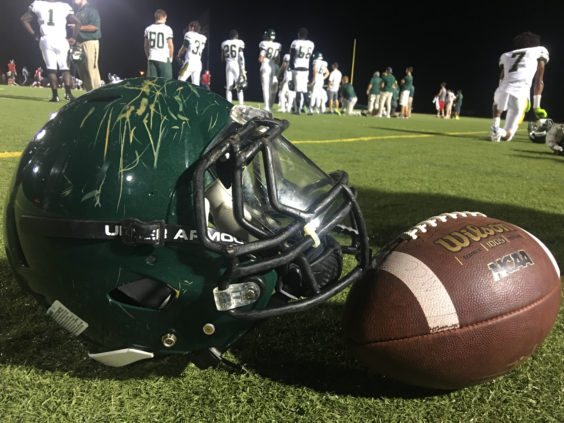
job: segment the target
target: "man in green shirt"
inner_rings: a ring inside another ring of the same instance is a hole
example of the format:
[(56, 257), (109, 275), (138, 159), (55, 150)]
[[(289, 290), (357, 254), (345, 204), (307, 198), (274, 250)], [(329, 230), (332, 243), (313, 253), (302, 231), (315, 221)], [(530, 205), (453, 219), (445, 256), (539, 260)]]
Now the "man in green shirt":
[(385, 117), (389, 118), (391, 110), (391, 104), (394, 87), (397, 85), (396, 80), (392, 73), (392, 68), (388, 67), (383, 74), (382, 79), (380, 98), (379, 109), (377, 117)]
[(401, 89), (400, 98), (399, 102), (401, 107), (401, 118), (408, 118), (410, 114), (409, 113), (409, 100), (411, 88), (413, 85), (413, 75), (412, 77), (413, 68), (409, 66), (406, 70), (406, 74), (402, 80), (402, 84)]
[(76, 63), (79, 75), (87, 92), (100, 87), (100, 74), (98, 65), (99, 53), (99, 42), (101, 35), (100, 17), (98, 12), (95, 8), (88, 4), (88, 0), (74, 0), (74, 3), (77, 8), (76, 12), (76, 16), (81, 22), (78, 35), (76, 40), (72, 39), (69, 40), (70, 44), (78, 43), (84, 54), (84, 59)]
[(343, 105), (345, 109), (345, 113), (348, 115), (353, 115), (354, 107), (358, 100), (353, 86), (349, 82), (349, 77), (345, 75), (342, 79), (342, 83), (340, 89), (340, 95), (343, 99)]
[(410, 90), (408, 104), (408, 117), (411, 117), (411, 115), (413, 107), (414, 92), (415, 88), (414, 85), (412, 85)]
[(380, 72), (376, 71), (370, 81), (367, 89), (368, 103), (367, 112), (371, 115), (375, 115), (378, 111), (378, 107), (380, 98), (380, 94), (381, 86), (383, 80), (380, 76)]
[(457, 92), (454, 102), (454, 107), (455, 119), (458, 120), (461, 109), (461, 107), (463, 100), (463, 95), (461, 90), (459, 89)]

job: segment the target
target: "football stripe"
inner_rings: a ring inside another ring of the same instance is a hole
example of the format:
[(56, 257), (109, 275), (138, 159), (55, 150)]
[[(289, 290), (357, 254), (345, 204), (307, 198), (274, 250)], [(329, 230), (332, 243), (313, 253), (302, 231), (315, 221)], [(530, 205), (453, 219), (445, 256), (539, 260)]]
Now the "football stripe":
[(408, 287), (415, 297), (420, 305), (426, 317), (429, 328), (431, 332), (438, 332), (460, 327), (459, 318), (453, 303), (448, 292), (440, 280), (428, 266), (417, 258), (405, 253), (393, 251), (380, 266), (381, 269), (393, 275), (400, 280)]
[(546, 247), (544, 243), (541, 241), (535, 236), (529, 232), (521, 228), (520, 229), (529, 235), (532, 239), (536, 241), (545, 252), (549, 258), (552, 263), (555, 270), (559, 278), (561, 275), (560, 270), (555, 258), (554, 257), (550, 250)]

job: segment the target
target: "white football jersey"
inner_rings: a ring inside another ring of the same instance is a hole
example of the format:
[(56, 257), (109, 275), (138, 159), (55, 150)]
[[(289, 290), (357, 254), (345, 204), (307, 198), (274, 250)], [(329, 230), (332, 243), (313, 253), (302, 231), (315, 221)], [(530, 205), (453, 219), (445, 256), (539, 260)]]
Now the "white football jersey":
[(283, 83), (288, 83), (286, 82), (292, 81), (293, 77), (292, 72), (290, 69), (289, 65), (290, 59), (290, 54), (285, 54), (283, 57), (283, 64), (285, 61), (287, 65), (286, 65), (283, 76)]
[(267, 65), (272, 65), (279, 60), (280, 53), (281, 49), (281, 44), (277, 42), (268, 40), (264, 40), (259, 43), (260, 56), (264, 57), (262, 64)]
[(38, 23), (40, 27), (40, 31), (42, 36), (50, 38), (60, 38), (65, 39), (67, 36), (66, 28), (67, 22), (67, 16), (74, 13), (70, 5), (61, 1), (51, 2), (40, 0), (35, 0), (29, 7), (29, 9), (37, 18)]
[(196, 59), (201, 61), (201, 57), (208, 37), (204, 35), (193, 31), (189, 31), (185, 33), (183, 45), (186, 46), (185, 60), (190, 61)]
[(309, 40), (303, 40), (299, 39), (293, 41), (291, 45), (291, 50), (295, 50), (294, 63), (292, 64), (294, 69), (299, 68), (305, 68), (309, 69), (310, 61), (314, 48), (314, 43)]
[(509, 93), (517, 95), (524, 92), (529, 93), (533, 79), (537, 69), (537, 64), (539, 60), (549, 61), (549, 53), (545, 47), (539, 46), (510, 51), (501, 55), (499, 64), (503, 69), (503, 79), (500, 84), (500, 88)]
[(173, 30), (167, 25), (154, 23), (145, 29), (144, 37), (149, 41), (149, 55), (148, 59), (153, 61), (166, 62), (170, 60), (170, 53), (168, 45), (168, 40), (173, 38)]
[(227, 62), (240, 62), (240, 55), (243, 55), (243, 51), (245, 47), (244, 41), (237, 39), (229, 39), (222, 42), (221, 46), (222, 54), (223, 59)]
[(313, 67), (316, 71), (315, 76), (314, 74), (315, 82), (319, 83), (323, 83), (324, 79), (323, 77), (328, 67), (328, 63), (322, 59), (315, 59), (313, 62)]

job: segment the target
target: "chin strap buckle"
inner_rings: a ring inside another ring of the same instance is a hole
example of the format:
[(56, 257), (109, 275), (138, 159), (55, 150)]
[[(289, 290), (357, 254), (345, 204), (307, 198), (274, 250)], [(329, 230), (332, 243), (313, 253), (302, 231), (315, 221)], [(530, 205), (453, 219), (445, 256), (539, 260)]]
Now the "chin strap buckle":
[(122, 243), (128, 246), (144, 245), (163, 246), (166, 240), (166, 226), (164, 221), (158, 220), (144, 222), (138, 219), (132, 218), (121, 221), (121, 239)]
[(312, 224), (314, 222), (308, 222), (304, 227), (304, 232), (306, 236), (310, 236), (314, 242), (313, 247), (313, 248), (317, 248), (321, 244), (320, 239), (316, 232), (316, 225)]

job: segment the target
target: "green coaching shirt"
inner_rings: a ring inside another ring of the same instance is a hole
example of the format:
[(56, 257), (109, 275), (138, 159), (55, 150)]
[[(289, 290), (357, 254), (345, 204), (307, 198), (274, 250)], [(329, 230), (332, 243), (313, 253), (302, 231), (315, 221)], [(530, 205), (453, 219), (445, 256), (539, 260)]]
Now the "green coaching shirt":
[(387, 74), (389, 75), (384, 75), (382, 78), (384, 83), (384, 87), (382, 89), (383, 92), (393, 92), (393, 86), (396, 81), (395, 77), (391, 74)]
[(374, 77), (370, 80), (369, 85), (370, 83), (371, 87), (369, 94), (376, 94), (374, 95), (380, 94), (380, 87), (383, 80), (379, 77)]
[(354, 88), (350, 83), (346, 83), (341, 85), (340, 92), (342, 96), (348, 99), (351, 99), (357, 96), (356, 95)]
[(99, 29), (97, 31), (93, 32), (80, 31), (78, 37), (78, 41), (97, 40), (101, 39), (101, 30), (100, 17), (98, 11), (93, 7), (87, 4), (76, 12), (76, 16), (80, 21), (82, 26), (91, 25), (95, 26)]
[(413, 76), (411, 75), (406, 75), (404, 78), (404, 83), (401, 91), (410, 90), (413, 85)]

